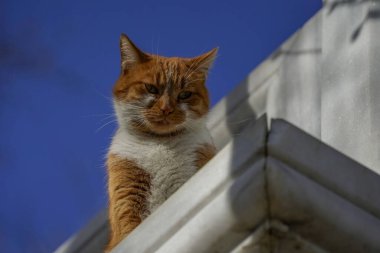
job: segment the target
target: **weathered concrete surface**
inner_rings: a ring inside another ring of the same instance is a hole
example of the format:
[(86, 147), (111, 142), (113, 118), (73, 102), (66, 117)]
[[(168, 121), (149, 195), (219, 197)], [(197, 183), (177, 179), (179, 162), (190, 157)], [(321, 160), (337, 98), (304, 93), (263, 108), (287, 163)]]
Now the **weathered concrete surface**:
[(326, 5), (322, 12), (323, 17), (322, 42), (323, 53), (322, 58), (322, 116), (321, 120), (322, 128), (322, 140), (380, 174), (380, 61), (380, 1), (326, 1)]
[(370, 1), (355, 0), (351, 1), (329, 1), (325, 2), (325, 7), (318, 13), (299, 31), (294, 35), (256, 69), (228, 96), (223, 99), (211, 112), (209, 125), (213, 130), (214, 135), (219, 137), (216, 141), (217, 147), (222, 147), (230, 138), (239, 133), (245, 120), (267, 113), (269, 122), (271, 118), (280, 118), (288, 121), (374, 171), (380, 174), (380, 27), (380, 1), (376, 0)]
[(267, 221), (254, 231), (230, 253), (327, 253), (327, 251), (309, 241), (297, 234), (291, 231), (292, 230), (288, 226), (277, 220), (270, 220), (272, 221)]

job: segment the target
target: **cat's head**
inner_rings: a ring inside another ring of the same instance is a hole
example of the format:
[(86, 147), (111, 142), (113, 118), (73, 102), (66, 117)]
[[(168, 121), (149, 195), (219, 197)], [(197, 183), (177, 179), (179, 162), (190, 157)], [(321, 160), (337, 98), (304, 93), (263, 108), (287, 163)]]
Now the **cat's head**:
[(200, 56), (193, 58), (179, 58), (175, 57), (169, 58), (146, 53), (137, 48), (133, 43), (126, 35), (122, 34), (120, 39), (121, 59), (121, 74), (113, 89), (115, 109), (120, 127), (127, 127), (141, 132), (164, 136), (180, 132), (186, 129), (191, 130), (197, 120), (201, 119), (207, 114), (209, 106), (209, 99), (207, 90), (205, 84), (207, 74), (216, 56), (217, 49), (214, 49)]

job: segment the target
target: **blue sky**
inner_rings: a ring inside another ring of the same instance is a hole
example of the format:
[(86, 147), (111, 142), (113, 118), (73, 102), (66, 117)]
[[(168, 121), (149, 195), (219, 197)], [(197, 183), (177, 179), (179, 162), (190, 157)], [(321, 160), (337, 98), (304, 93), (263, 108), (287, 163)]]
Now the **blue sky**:
[(143, 50), (168, 56), (196, 56), (218, 46), (219, 54), (208, 81), (213, 105), (235, 87), (253, 69), (308, 20), (321, 6), (320, 0), (225, 1), (173, 1), (164, 0), (128, 1), (47, 1), (5, 0), (0, 2), (0, 196), (0, 252), (12, 253), (21, 252), (38, 253), (51, 252), (68, 237), (83, 226), (99, 211), (106, 207), (107, 201), (104, 156), (116, 125), (112, 118), (111, 89), (119, 73), (119, 55), (118, 42), (120, 33), (125, 32)]

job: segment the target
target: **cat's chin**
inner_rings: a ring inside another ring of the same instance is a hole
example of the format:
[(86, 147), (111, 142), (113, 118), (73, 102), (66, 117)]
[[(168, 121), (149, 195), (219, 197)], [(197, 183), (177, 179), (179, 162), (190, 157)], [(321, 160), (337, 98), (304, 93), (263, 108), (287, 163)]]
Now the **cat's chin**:
[(160, 137), (170, 137), (178, 135), (184, 132), (185, 132), (185, 127), (181, 124), (174, 124), (167, 121), (145, 121), (144, 124), (143, 124), (131, 121), (133, 122), (129, 122), (128, 127), (129, 129), (137, 134), (141, 134), (146, 135)]
[(154, 134), (152, 135), (163, 136), (171, 136), (176, 135), (183, 132), (185, 130), (184, 127), (179, 127), (178, 125), (174, 125), (169, 122), (165, 121), (156, 122), (152, 123), (151, 123), (148, 129), (150, 133)]

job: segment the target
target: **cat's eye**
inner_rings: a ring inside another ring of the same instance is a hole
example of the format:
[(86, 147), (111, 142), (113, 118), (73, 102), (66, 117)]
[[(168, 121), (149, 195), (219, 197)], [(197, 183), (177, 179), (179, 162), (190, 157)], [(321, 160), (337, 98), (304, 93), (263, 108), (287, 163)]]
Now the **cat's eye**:
[(182, 100), (190, 98), (192, 94), (192, 92), (188, 91), (184, 91), (180, 93), (179, 92), (178, 99)]
[(145, 86), (148, 92), (152, 94), (158, 94), (159, 92), (158, 88), (156, 86), (149, 84), (145, 84)]

